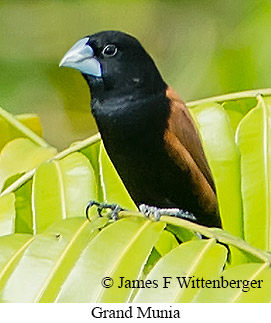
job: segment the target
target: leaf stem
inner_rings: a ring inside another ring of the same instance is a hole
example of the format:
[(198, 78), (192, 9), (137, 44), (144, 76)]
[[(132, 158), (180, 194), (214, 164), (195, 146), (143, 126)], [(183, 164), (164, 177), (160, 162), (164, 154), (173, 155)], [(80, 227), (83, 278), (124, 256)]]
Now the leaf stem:
[[(91, 145), (100, 140), (100, 135), (99, 133), (86, 139), (73, 144), (68, 148), (59, 153), (46, 161), (47, 162), (49, 162), (55, 160), (59, 160), (74, 152), (78, 151), (90, 145)], [(24, 184), (27, 181), (33, 177), (36, 171), (37, 167), (22, 175), (18, 180), (17, 180), (5, 189), (0, 195), (0, 197), (1, 197), (14, 191)]]
[[(233, 236), (227, 232), (221, 229), (217, 228), (210, 228), (182, 219), (176, 217), (168, 216), (161, 216), (160, 220), (173, 225), (184, 228), (191, 231), (199, 233), (204, 236), (209, 238), (213, 238), (222, 243), (233, 246), (243, 251), (247, 252), (258, 259), (271, 265), (271, 255), (268, 253), (252, 246), (240, 238)], [(136, 212), (131, 212), (123, 211), (119, 213), (119, 217), (129, 217), (133, 216), (142, 217), (146, 217), (142, 213)]]
[(1, 117), (15, 128), (20, 131), (23, 135), (38, 145), (42, 147), (51, 147), (44, 139), (40, 137), (31, 130), (26, 126), (16, 119), (13, 115), (2, 108), (0, 106), (0, 117)]
[(258, 89), (233, 93), (223, 95), (219, 96), (215, 96), (203, 99), (193, 101), (186, 103), (187, 106), (191, 108), (200, 104), (214, 102), (222, 102), (231, 100), (235, 100), (245, 98), (251, 98), (259, 96), (264, 96), (271, 95), (271, 88), (266, 88), (268, 89)]

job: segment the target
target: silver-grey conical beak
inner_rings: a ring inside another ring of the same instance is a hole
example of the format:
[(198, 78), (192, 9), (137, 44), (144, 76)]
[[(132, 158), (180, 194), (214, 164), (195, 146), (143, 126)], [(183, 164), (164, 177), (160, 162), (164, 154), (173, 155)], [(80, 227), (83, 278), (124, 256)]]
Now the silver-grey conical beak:
[(92, 75), (97, 77), (101, 77), (102, 73), (101, 66), (99, 62), (94, 56), (93, 50), (87, 43), (89, 39), (87, 37), (80, 40), (69, 50), (67, 52), (62, 59), (59, 65), (60, 67), (64, 66), (73, 68), (78, 70), (82, 73)]

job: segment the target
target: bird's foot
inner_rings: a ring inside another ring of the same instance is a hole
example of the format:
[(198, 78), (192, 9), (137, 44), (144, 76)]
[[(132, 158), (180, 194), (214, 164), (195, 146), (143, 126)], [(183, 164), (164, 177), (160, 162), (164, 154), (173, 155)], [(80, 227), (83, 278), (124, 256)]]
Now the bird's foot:
[(161, 216), (164, 215), (173, 216), (188, 220), (195, 222), (196, 221), (196, 217), (191, 213), (187, 211), (181, 210), (183, 209), (173, 208), (158, 208), (153, 206), (145, 205), (147, 204), (142, 204), (140, 205), (139, 206), (139, 211), (149, 218), (152, 216), (157, 221), (159, 221)]
[(115, 222), (118, 218), (118, 215), (120, 211), (122, 211), (126, 210), (117, 204), (102, 203), (92, 200), (88, 202), (86, 209), (86, 215), (87, 219), (89, 219), (88, 212), (89, 214), (89, 209), (93, 206), (97, 206), (97, 210), (100, 217), (102, 216), (102, 211), (108, 209), (112, 210), (111, 217)]

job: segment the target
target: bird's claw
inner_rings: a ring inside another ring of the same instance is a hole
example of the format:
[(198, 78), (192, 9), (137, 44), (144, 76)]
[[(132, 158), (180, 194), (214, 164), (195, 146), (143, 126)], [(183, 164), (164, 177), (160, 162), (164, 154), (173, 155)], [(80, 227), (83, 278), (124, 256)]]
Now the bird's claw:
[(104, 209), (108, 209), (112, 210), (111, 217), (115, 222), (118, 218), (118, 215), (120, 211), (122, 211), (126, 210), (117, 204), (102, 203), (92, 200), (88, 202), (86, 209), (86, 215), (87, 219), (89, 219), (88, 212), (89, 214), (89, 210), (93, 205), (97, 206), (97, 210), (100, 217), (102, 216), (102, 212)]
[(152, 216), (157, 221), (159, 221), (161, 216), (164, 215), (173, 216), (188, 220), (195, 222), (196, 221), (196, 217), (191, 213), (187, 211), (181, 210), (183, 209), (173, 208), (158, 208), (153, 206), (145, 205), (147, 204), (142, 204), (140, 205), (139, 206), (139, 211), (149, 218)]

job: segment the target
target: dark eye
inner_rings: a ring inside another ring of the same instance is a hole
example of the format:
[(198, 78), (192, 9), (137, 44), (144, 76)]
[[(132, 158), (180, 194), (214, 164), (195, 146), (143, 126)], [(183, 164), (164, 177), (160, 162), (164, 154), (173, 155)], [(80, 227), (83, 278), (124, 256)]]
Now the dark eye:
[(108, 44), (110, 45), (106, 45), (102, 51), (103, 56), (106, 57), (110, 57), (114, 56), (117, 52), (117, 47), (113, 44)]

